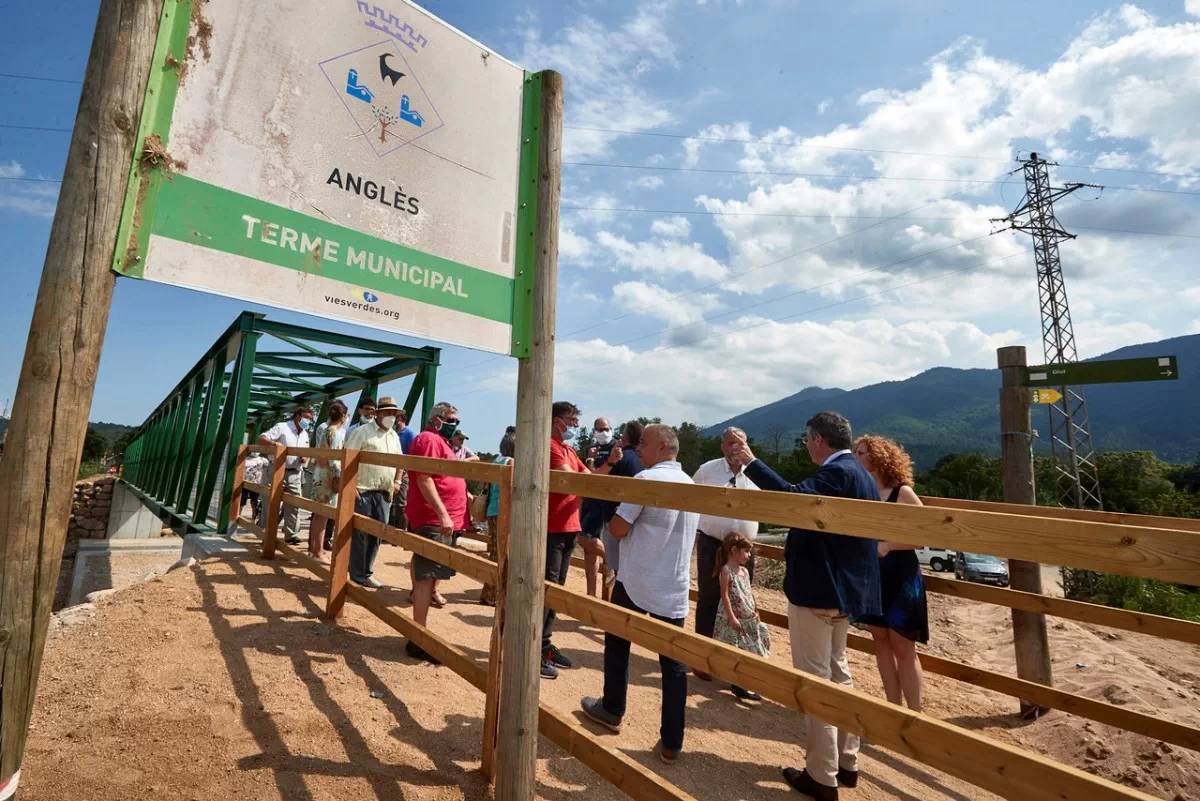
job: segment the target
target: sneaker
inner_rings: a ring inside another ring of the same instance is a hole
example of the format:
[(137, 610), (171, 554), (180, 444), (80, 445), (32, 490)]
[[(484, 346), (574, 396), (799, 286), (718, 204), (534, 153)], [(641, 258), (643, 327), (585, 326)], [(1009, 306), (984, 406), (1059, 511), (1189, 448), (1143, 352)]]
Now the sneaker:
[(541, 663), (540, 676), (545, 679), (557, 679), (559, 674), (558, 670), (553, 663), (548, 660), (543, 659)]
[(353, 583), (366, 588), (379, 589), (383, 587), (384, 585), (373, 577), (369, 577), (363, 581), (353, 580), (352, 578)]
[(665, 748), (660, 740), (656, 745), (655, 749), (661, 761), (666, 764), (672, 765), (678, 762), (680, 754), (680, 749), (671, 749)]
[(749, 691), (736, 685), (731, 685), (731, 692), (740, 700), (757, 702), (762, 700), (761, 694)]
[(602, 699), (595, 697), (584, 697), (581, 702), (582, 711), (591, 720), (615, 733), (620, 733), (622, 726), (622, 717), (614, 715), (603, 708)]
[(289, 537), (285, 538), (285, 543), (291, 545), (295, 545), (301, 543), (302, 539), (298, 536), (293, 535)]
[(783, 768), (782, 773), (784, 778), (788, 785), (801, 794), (809, 797), (816, 801), (838, 801), (838, 788), (821, 785), (808, 774), (806, 770), (799, 770), (792, 768)]
[(838, 769), (837, 776), (838, 785), (848, 788), (856, 788), (858, 781), (858, 771), (841, 768)]
[(414, 642), (410, 640), (406, 644), (405, 648), (407, 655), (415, 659), (426, 661), (434, 665), (441, 665), (440, 661), (438, 660)]
[(543, 655), (543, 659), (550, 662), (554, 665), (559, 668), (569, 669), (573, 667), (573, 661), (565, 655), (554, 645), (550, 645), (545, 651)]

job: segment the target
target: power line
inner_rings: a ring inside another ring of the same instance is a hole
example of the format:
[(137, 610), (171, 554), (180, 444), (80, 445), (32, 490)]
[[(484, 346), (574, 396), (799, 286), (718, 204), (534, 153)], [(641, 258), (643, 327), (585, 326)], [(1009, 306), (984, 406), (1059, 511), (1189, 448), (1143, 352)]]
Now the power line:
[(6, 124), (0, 124), (0, 129), (22, 130), (29, 131), (70, 133), (74, 130), (69, 128), (30, 126)]
[(928, 182), (965, 183), (982, 183), (976, 179), (873, 175), (853, 175), (781, 171), (688, 167), (588, 162), (563, 162), (563, 166), (598, 168), (631, 169), (653, 171), (737, 175), (751, 175), (849, 180), (882, 180)]
[[(736, 329), (716, 331), (685, 343), (676, 344), (634, 354), (634, 360), (649, 353), (660, 353), (685, 347), (690, 347), (718, 336), (726, 336), (747, 331), (771, 323), (775, 323), (818, 312), (899, 290), (905, 288), (977, 269), (1014, 258), (1024, 253), (1015, 253), (1010, 255), (905, 283), (805, 310), (776, 318), (769, 318)], [(575, 373), (584, 370), (592, 370), (621, 362), (623, 359), (613, 359), (606, 362), (590, 363), (582, 367), (556, 372), (556, 376)], [(463, 393), (457, 393), (455, 397), (460, 398), (489, 390), (486, 387)], [(476, 381), (481, 381), (504, 374), (501, 372), (482, 377)]]
[[(878, 219), (883, 220), (894, 219), (881, 215), (831, 215), (801, 214), (778, 212), (731, 212), (700, 210), (672, 209), (647, 209), (626, 207), (576, 206), (561, 206), (560, 209), (566, 211), (581, 211), (667, 215), (691, 215), (725, 217), (751, 217), (829, 220)], [(1071, 222), (1064, 221), (1065, 225), (1080, 229), (1115, 233), (1200, 239), (1200, 234), (1166, 232), (1081, 225)], [(905, 216), (905, 220), (940, 222), (956, 222), (963, 218), (951, 217), (917, 217)]]
[[(786, 256), (729, 276), (699, 287), (672, 295), (660, 302), (621, 314), (565, 334), (563, 339), (652, 309), (681, 298), (748, 274), (783, 262), (794, 257), (861, 233), (893, 220), (903, 218), (909, 214), (967, 191), (972, 187), (965, 187), (942, 197), (935, 198), (918, 206), (890, 217), (883, 218), (876, 222), (790, 254)], [(501, 357), (491, 357), (461, 368), (441, 371), (444, 374), (469, 369), (498, 360)], [(1000, 176), (994, 179), (977, 183), (993, 183), (1005, 176)]]
[(83, 82), (79, 80), (64, 79), (37, 76), (7, 73), (0, 73), (0, 77), (5, 78), (25, 80), (79, 85)]
[(33, 177), (13, 176), (0, 176), (0, 180), (8, 181), (29, 182), (52, 183), (62, 183), (61, 179), (37, 178)]
[[(843, 180), (875, 181), (879, 180), (896, 181), (958, 183), (976, 184), (982, 182), (965, 178), (942, 178), (910, 176), (864, 175), (852, 175), (759, 170), (748, 170), (690, 167), (679, 167), (593, 162), (563, 162), (563, 166), (598, 168), (631, 169), (636, 170), (735, 175), (791, 177)], [(1106, 189), (1200, 196), (1200, 191), (1116, 185), (1105, 185)]]
[[(742, 138), (690, 135), (652, 131), (639, 131), (565, 125), (563, 129), (633, 136), (639, 136), (722, 143), (753, 144), (775, 147), (788, 147), (872, 154), (899, 155), (964, 160), (985, 161), (996, 163), (1010, 163), (1006, 160), (969, 155), (849, 147), (795, 142), (783, 142), (751, 137)], [(1059, 164), (1063, 168), (1141, 174), (1172, 178), (1197, 179), (1200, 175), (1193, 173), (1170, 173), (1159, 171), (1085, 165)]]

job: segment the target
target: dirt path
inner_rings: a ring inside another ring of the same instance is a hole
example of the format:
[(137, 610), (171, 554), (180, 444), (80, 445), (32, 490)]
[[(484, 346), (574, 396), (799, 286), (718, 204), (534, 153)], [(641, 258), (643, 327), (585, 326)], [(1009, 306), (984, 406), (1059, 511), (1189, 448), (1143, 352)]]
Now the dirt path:
[[(211, 559), (104, 599), (91, 620), (53, 634), (47, 649), (22, 785), (28, 797), (48, 801), (124, 801), (131, 798), (260, 800), (471, 799), (491, 797), (478, 771), (483, 695), (447, 669), (416, 663), (403, 653), (403, 639), (367, 612), (351, 604), (342, 628), (319, 621), (325, 587), (304, 569), (237, 555)], [(659, 692), (657, 657), (635, 646), (631, 669), (630, 707), (624, 733), (603, 738), (700, 799), (791, 801), (798, 798), (779, 778), (779, 766), (802, 763), (803, 736), (798, 715), (775, 704), (741, 705), (718, 684), (691, 680), (685, 757), (677, 767), (662, 766), (650, 751), (657, 739)], [(1058, 719), (1082, 733), (1082, 721), (1057, 713), (1022, 729), (1008, 729), (1013, 700), (938, 677), (929, 677), (928, 712), (1010, 741), (1031, 741), (1054, 732)], [(846, 798), (971, 801), (994, 796), (873, 745), (865, 746), (860, 787)], [(541, 686), (544, 701), (575, 715), (580, 696), (601, 691), (603, 634), (572, 620), (561, 620), (556, 641), (580, 666)], [(479, 585), (460, 576), (442, 589), (452, 603), (431, 616), (434, 627), (482, 663), (486, 660), (492, 610), (475, 604)], [(544, 739), (540, 745), (539, 797), (556, 801), (580, 798), (617, 799), (625, 796)], [(1180, 774), (1167, 793), (1150, 774), (1144, 789), (1164, 798), (1191, 797), (1200, 780), (1192, 754), (1176, 749), (1157, 760)], [(407, 554), (385, 545), (379, 558), (381, 580), (407, 587)], [(857, 682), (866, 692), (881, 693), (871, 656), (851, 654)], [(930, 616), (948, 621), (973, 605), (938, 598)], [(970, 642), (944, 636), (937, 632), (933, 648), (947, 654), (971, 650)], [(986, 621), (963, 619), (966, 630), (993, 636)], [(1188, 668), (1173, 658), (1174, 669), (1200, 673), (1200, 658), (1192, 651)], [(772, 658), (790, 664), (784, 635)], [(408, 592), (384, 589), (381, 594), (399, 604)], [(780, 606), (778, 593), (762, 592), (764, 606)], [(1004, 637), (997, 635), (996, 654), (1004, 651)], [(1168, 682), (1147, 664), (1147, 675)], [(1105, 763), (1122, 758), (1115, 747)]]

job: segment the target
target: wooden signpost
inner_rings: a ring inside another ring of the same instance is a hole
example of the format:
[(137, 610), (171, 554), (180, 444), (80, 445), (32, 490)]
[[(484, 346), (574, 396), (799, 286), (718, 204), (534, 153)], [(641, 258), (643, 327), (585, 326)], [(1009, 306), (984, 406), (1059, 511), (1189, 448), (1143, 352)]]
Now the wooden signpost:
[[(554, 330), (563, 84), (557, 72), (528, 73), (407, 0), (331, 4), (325, 1), (102, 0), (16, 395), (0, 479), (0, 801), (15, 795), (115, 277), (120, 275), (178, 285), (518, 357), (518, 420), (523, 432), (516, 451), (509, 568), (498, 737), (497, 797), (504, 801), (532, 799), (535, 789), (540, 625), (542, 616)], [(254, 76), (287, 74), (288, 92)], [(248, 37), (272, 46), (244, 48)]]

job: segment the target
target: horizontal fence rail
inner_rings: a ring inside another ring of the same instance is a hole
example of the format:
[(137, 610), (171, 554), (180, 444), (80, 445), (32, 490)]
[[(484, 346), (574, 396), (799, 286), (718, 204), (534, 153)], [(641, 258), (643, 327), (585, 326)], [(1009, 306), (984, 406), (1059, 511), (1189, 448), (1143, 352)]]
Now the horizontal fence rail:
[[(550, 471), (551, 491), (760, 521), (871, 538), (904, 539), (993, 554), (1161, 578), (1200, 575), (1200, 533), (1084, 519), (1048, 518), (990, 510), (908, 507), (781, 493), (683, 485)], [(548, 582), (544, 593), (548, 607), (851, 732), (1009, 799), (1151, 799), (1146, 794), (854, 690), (760, 658), (723, 644)], [(272, 448), (276, 461), (269, 486), (236, 480), (233, 503), (245, 489), (337, 521), (332, 568), (278, 541), (279, 511), (269, 509), (265, 529), (233, 512), (241, 527), (261, 537), (264, 556), (276, 551), (329, 583), (328, 617), (338, 618), (341, 598), (360, 604), (488, 695), (487, 710), (493, 710), (497, 629), (493, 630), (491, 670), (346, 579), (350, 533), (355, 528), (447, 566), (479, 582), (504, 586), (498, 563), (353, 513), (359, 464), (379, 464), (422, 473), (458, 476), (511, 488), (511, 469), (505, 466), (360, 452), (288, 449)], [(922, 653), (926, 670), (1193, 749), (1200, 749), (1200, 730), (1030, 682)], [(616, 750), (605, 746), (572, 718), (541, 705), (538, 730), (636, 799), (691, 801), (690, 796)], [(1101, 607), (932, 577), (933, 591), (1162, 636), (1193, 642), (1195, 624)], [(313, 454), (341, 461), (343, 489), (336, 507), (282, 493), (282, 457)], [(858, 651), (873, 652), (873, 641), (855, 634), (849, 644)], [(764, 623), (786, 627), (786, 616), (761, 609)], [(761, 544), (758, 552), (769, 558), (783, 558), (783, 549)], [(244, 447), (238, 452), (238, 468), (252, 449)], [(490, 753), (485, 735), (485, 773)], [(505, 554), (492, 543), (499, 560)]]
[(925, 506), (954, 509), (996, 512), (1029, 516), (1155, 528), (1173, 529), (1200, 533), (1200, 519), (1113, 512), (1095, 510), (1013, 504), (999, 502), (979, 501), (931, 496), (920, 496)]
[(1200, 533), (969, 510), (947, 510), (930, 507), (767, 491), (750, 490), (550, 471), (550, 492), (682, 510), (879, 540), (903, 540), (1009, 558), (1076, 567), (1200, 586)]

